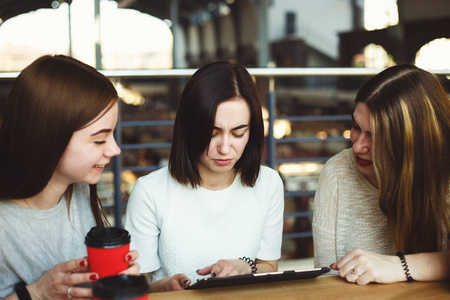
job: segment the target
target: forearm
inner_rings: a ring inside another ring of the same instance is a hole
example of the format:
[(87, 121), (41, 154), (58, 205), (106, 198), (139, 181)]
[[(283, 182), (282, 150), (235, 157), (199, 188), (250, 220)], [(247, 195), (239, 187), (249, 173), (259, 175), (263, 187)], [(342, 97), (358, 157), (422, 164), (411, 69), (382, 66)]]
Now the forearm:
[(10, 295), (3, 299), (6, 300), (19, 300), (19, 299), (16, 293), (14, 293)]
[(414, 280), (419, 281), (433, 281), (450, 280), (450, 251), (443, 251), (445, 252), (427, 253), (413, 254), (409, 255), (405, 255), (406, 261), (410, 271), (411, 276)]
[(168, 277), (152, 282), (149, 283), (150, 287), (150, 291), (153, 293), (163, 292), (170, 291), (170, 283), (171, 277)]
[(257, 273), (261, 273), (272, 272), (278, 271), (278, 260), (270, 261), (268, 261), (257, 259), (256, 258), (255, 262), (257, 270)]

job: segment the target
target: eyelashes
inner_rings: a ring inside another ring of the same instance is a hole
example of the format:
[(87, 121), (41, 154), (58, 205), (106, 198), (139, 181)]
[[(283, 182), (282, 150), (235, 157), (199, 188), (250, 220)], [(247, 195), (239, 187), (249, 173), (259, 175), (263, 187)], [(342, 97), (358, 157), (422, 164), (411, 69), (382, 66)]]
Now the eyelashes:
[(352, 124), (352, 128), (353, 128), (357, 130), (360, 130), (360, 126), (359, 128), (358, 124), (354, 123)]
[[(241, 134), (236, 134), (232, 133), (233, 137), (238, 138), (242, 138), (244, 137), (246, 132), (245, 132)], [(213, 133), (212, 135), (212, 139), (213, 138), (219, 135), (219, 133)]]

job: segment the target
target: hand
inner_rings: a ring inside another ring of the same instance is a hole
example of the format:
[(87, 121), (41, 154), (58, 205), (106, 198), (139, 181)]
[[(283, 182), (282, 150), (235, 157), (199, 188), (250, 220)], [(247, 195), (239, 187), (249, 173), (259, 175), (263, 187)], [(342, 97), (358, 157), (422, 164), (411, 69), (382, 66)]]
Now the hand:
[(177, 274), (173, 276), (172, 276), (169, 282), (168, 290), (171, 291), (185, 290), (185, 287), (189, 286), (191, 281), (185, 274)]
[(334, 270), (339, 270), (339, 276), (346, 279), (349, 282), (354, 282), (360, 285), (365, 285), (371, 282), (382, 283), (391, 283), (401, 281), (405, 281), (406, 279), (404, 271), (402, 267), (400, 259), (396, 256), (381, 255), (364, 249), (355, 249), (331, 266)]
[(158, 292), (176, 291), (183, 290), (188, 286), (190, 285), (191, 281), (185, 274), (176, 274), (176, 275), (164, 278), (160, 280), (154, 282), (150, 282), (150, 289), (151, 293)]
[(252, 272), (250, 265), (246, 262), (242, 260), (238, 259), (223, 259), (218, 261), (218, 262), (214, 264), (204, 268), (197, 271), (197, 274), (202, 275), (206, 275), (211, 274), (212, 277), (224, 277), (251, 274)]
[[(77, 287), (76, 285), (81, 283), (92, 282), (98, 279), (98, 274), (89, 272), (87, 258), (75, 259), (62, 263), (56, 265), (44, 274), (35, 282), (27, 286), (29, 292), (32, 299), (37, 299), (41, 300), (48, 299), (67, 299), (69, 298), (76, 299), (89, 298), (93, 296), (91, 288)], [(70, 287), (70, 297), (68, 293)]]
[(136, 261), (139, 256), (138, 251), (134, 250), (132, 250), (125, 255), (125, 261), (129, 262), (129, 268), (119, 273), (119, 275), (139, 275), (140, 268), (140, 264)]

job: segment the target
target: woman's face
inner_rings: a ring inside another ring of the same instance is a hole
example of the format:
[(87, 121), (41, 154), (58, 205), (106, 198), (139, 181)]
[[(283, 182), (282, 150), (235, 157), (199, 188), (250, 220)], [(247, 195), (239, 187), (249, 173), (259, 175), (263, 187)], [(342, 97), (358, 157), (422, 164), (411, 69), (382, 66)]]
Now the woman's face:
[(230, 173), (234, 178), (234, 166), (241, 157), (248, 142), (250, 134), (250, 117), (251, 115), (249, 107), (246, 101), (238, 98), (232, 98), (218, 105), (215, 118), (214, 128), (209, 147), (200, 155), (198, 167), (200, 174), (202, 178), (208, 178), (208, 176), (213, 176), (218, 173)]
[(117, 122), (118, 112), (118, 106), (117, 103), (106, 112), (102, 117), (93, 123), (86, 127), (73, 133), (72, 137), (61, 158), (52, 177), (52, 181), (67, 185), (78, 182), (93, 184), (97, 183), (101, 177), (101, 173), (104, 169), (105, 165), (110, 162), (110, 158), (120, 154), (120, 150), (113, 136), (113, 132)]
[(373, 165), (371, 147), (372, 147), (371, 132), (369, 110), (365, 103), (359, 102), (356, 106), (355, 110), (353, 114), (353, 126), (352, 126), (350, 138), (353, 143), (353, 147), (352, 147), (358, 167), (362, 174), (368, 179), (370, 183), (376, 187), (378, 186), (376, 178), (374, 166)]

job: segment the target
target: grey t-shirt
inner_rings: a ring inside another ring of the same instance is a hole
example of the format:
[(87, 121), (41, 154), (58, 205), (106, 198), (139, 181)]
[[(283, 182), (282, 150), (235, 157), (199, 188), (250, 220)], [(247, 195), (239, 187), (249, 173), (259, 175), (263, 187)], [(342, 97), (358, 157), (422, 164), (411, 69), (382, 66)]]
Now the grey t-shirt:
[(63, 197), (56, 207), (46, 210), (36, 210), (25, 208), (10, 201), (0, 201), (0, 300), (14, 292), (14, 285), (23, 280), (27, 284), (33, 283), (56, 264), (73, 259), (82, 258), (87, 255), (84, 237), (95, 223), (89, 200), (89, 188), (87, 184), (76, 184), (70, 206), (70, 221), (68, 213), (66, 199)]

